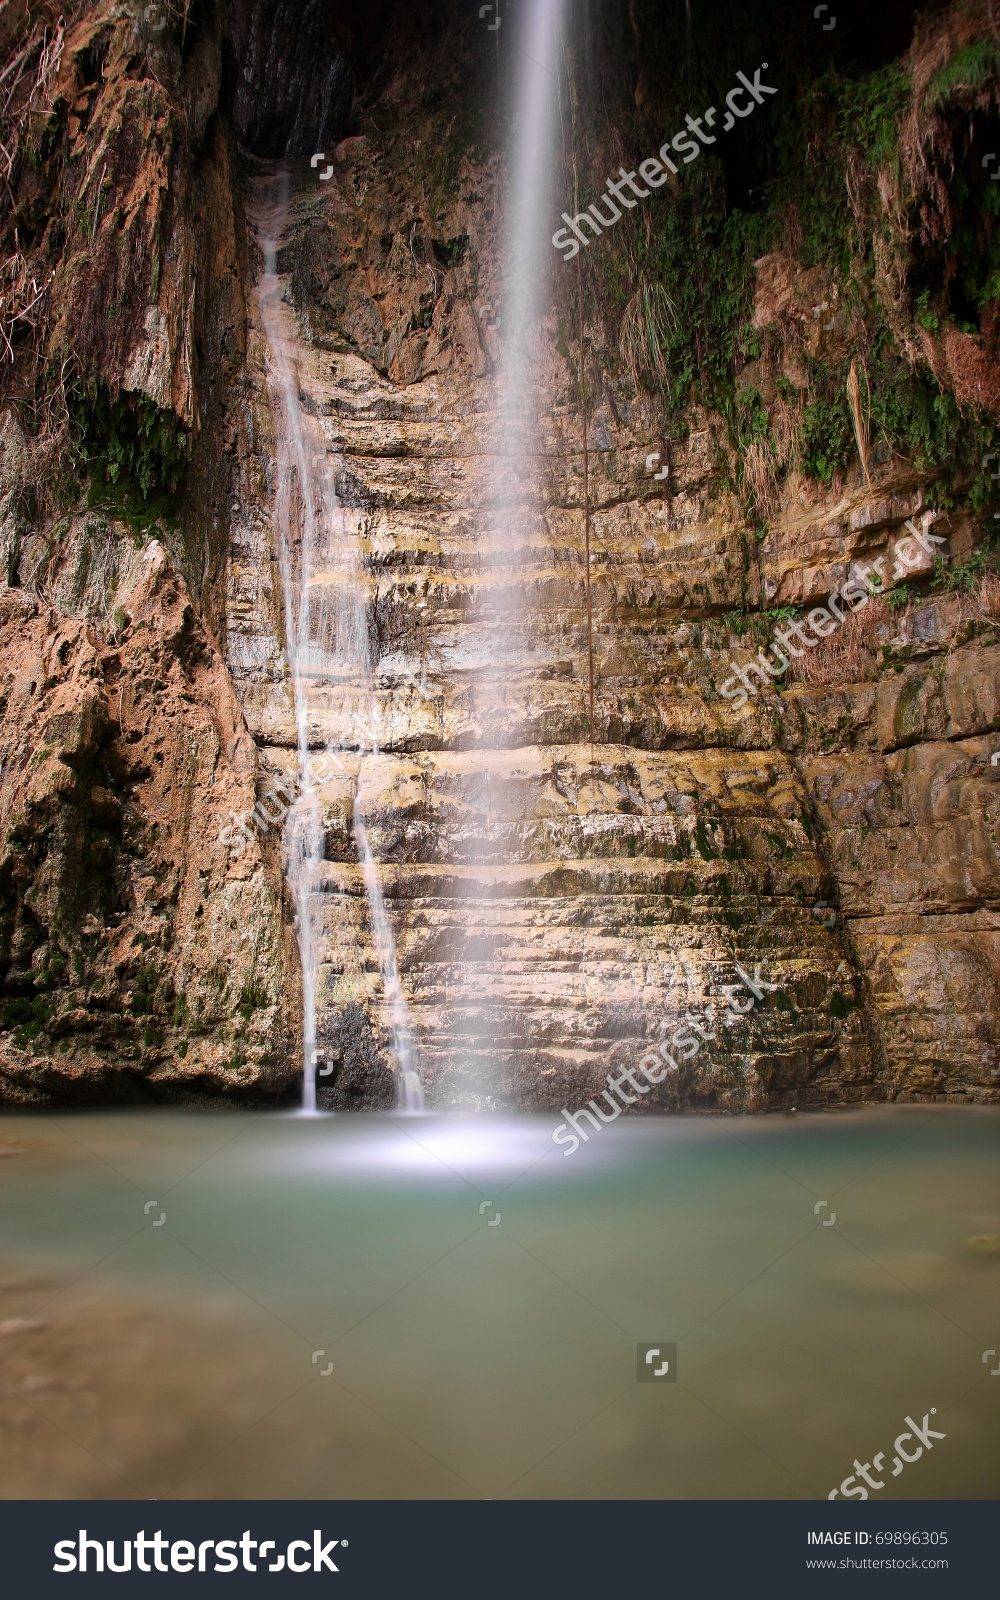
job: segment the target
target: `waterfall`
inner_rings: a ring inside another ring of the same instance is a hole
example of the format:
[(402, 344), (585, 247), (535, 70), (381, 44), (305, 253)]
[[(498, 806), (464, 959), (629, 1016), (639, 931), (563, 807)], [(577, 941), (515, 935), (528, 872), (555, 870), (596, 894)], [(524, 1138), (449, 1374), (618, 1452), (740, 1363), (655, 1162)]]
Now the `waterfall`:
[(559, 115), (559, 66), (564, 27), (564, 0), (531, 0), (519, 23), (514, 45), (518, 61), (511, 145), (509, 149), (503, 270), (502, 351), (495, 393), (498, 430), (489, 501), (496, 520), (486, 557), (491, 573), (508, 577), (518, 570), (526, 501), (536, 516), (542, 511), (534, 462), (539, 436), (537, 411), (539, 400), (541, 318), (546, 308), (553, 261), (551, 242), (553, 183)]
[[(303, 981), (303, 1112), (316, 1112), (317, 992), (325, 918), (325, 836), (321, 799), (314, 786), (309, 752), (319, 741), (321, 718), (317, 692), (330, 684), (359, 685), (368, 692), (369, 714), (360, 720), (369, 731), (376, 726), (364, 584), (357, 546), (336, 496), (332, 462), (319, 418), (301, 405), (299, 365), (303, 349), (293, 313), (285, 303), (278, 258), (290, 212), (288, 173), (262, 180), (251, 216), (265, 264), (256, 295), (267, 354), (267, 378), (275, 429), (275, 540), (284, 600), (285, 639), (293, 697), (301, 793), (288, 814), (283, 837), (288, 882), (292, 894)], [(353, 832), (369, 908), (373, 936), (398, 1064), (398, 1104), (412, 1113), (423, 1110), (423, 1092), (399, 975), (395, 941), (357, 796), (353, 808)]]
[[(546, 314), (550, 311), (553, 270), (564, 263), (550, 242), (557, 217), (570, 198), (556, 197), (562, 56), (568, 9), (567, 0), (526, 0), (503, 43), (512, 56), (503, 243), (500, 277), (499, 349), (492, 394), (492, 415), (476, 519), (477, 554), (482, 581), (476, 605), (476, 635), (465, 655), (490, 682), (495, 703), (503, 704), (505, 682), (521, 681), (551, 659), (551, 645), (544, 632), (532, 628), (531, 593), (560, 540), (548, 523), (546, 452), (555, 447), (549, 416), (554, 402), (548, 386)], [(520, 1046), (504, 996), (493, 989), (490, 973), (481, 969), (481, 947), (504, 939), (505, 906), (487, 890), (457, 904), (457, 921), (464, 919), (465, 944), (459, 958), (470, 973), (466, 991), (455, 996), (455, 1013), (469, 1005), (462, 1092), (474, 1091), (488, 1102), (499, 1092), (503, 1060)], [(498, 837), (491, 826), (491, 774), (504, 768), (486, 756), (482, 768), (485, 817), (479, 834), (468, 845), (473, 862), (484, 866), (493, 859)], [(505, 738), (483, 723), (480, 743), (504, 747)]]

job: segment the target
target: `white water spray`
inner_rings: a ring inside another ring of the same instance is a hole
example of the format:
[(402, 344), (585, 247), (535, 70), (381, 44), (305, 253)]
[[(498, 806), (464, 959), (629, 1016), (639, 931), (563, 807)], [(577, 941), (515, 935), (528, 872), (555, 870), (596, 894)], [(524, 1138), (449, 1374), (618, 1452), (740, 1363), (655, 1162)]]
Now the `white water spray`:
[(536, 376), (532, 348), (525, 337), (546, 303), (550, 269), (555, 258), (551, 244), (552, 176), (554, 171), (559, 117), (559, 70), (566, 0), (530, 0), (517, 40), (519, 72), (513, 141), (509, 155), (505, 239), (505, 350), (501, 383), (501, 401), (510, 408), (516, 398), (517, 385)]
[[(499, 444), (490, 497), (501, 510), (501, 538), (489, 561), (494, 570), (503, 570), (518, 545), (523, 512), (523, 464), (534, 456), (537, 445), (535, 418), (538, 398), (540, 317), (545, 307), (554, 253), (551, 246), (552, 185), (559, 120), (559, 69), (566, 0), (531, 0), (519, 24), (515, 45), (519, 66), (513, 140), (508, 159), (502, 330), (503, 347), (497, 392)], [(526, 490), (533, 496), (538, 484), (529, 480)]]

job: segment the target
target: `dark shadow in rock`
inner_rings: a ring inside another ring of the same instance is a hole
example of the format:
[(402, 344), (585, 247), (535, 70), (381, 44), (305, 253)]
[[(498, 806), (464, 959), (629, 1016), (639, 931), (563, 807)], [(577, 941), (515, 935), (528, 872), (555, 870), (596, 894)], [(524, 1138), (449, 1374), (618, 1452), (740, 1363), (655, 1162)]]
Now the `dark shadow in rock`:
[(232, 118), (238, 138), (253, 155), (275, 159), (296, 159), (324, 150), (329, 161), (333, 146), (346, 132), (353, 98), (352, 74), (334, 39), (324, 0), (236, 0), (231, 9), (232, 34), (238, 65)]
[(317, 1105), (324, 1110), (355, 1110), (394, 1109), (397, 1097), (396, 1080), (388, 1065), (367, 1011), (358, 1001), (346, 1005), (329, 1029), (325, 1044), (334, 1066), (332, 1085), (327, 1086), (317, 1079)]

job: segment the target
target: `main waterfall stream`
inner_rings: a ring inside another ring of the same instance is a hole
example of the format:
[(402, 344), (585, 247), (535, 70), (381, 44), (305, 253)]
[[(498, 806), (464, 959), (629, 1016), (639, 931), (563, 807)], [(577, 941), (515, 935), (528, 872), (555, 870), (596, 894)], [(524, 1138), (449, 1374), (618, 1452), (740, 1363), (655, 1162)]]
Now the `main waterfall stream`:
[[(278, 270), (278, 258), (290, 214), (288, 173), (284, 170), (260, 181), (251, 217), (265, 264), (257, 292), (261, 324), (267, 345), (267, 371), (275, 433), (274, 486), (274, 528), (284, 602), (285, 639), (294, 705), (301, 793), (289, 812), (284, 835), (288, 879), (294, 902), (303, 981), (303, 1112), (316, 1113), (316, 1068), (323, 1055), (317, 1047), (317, 994), (325, 920), (325, 837), (321, 801), (313, 781), (314, 759), (310, 754), (322, 740), (315, 692), (326, 685), (346, 684), (361, 689), (368, 711), (359, 721), (370, 734), (375, 724), (365, 582), (358, 544), (335, 491), (335, 466), (317, 413), (302, 406), (298, 366), (302, 338), (285, 300), (285, 280)], [(398, 1067), (398, 1104), (412, 1114), (423, 1110), (423, 1094), (399, 975), (394, 935), (361, 811), (355, 798), (353, 828)]]

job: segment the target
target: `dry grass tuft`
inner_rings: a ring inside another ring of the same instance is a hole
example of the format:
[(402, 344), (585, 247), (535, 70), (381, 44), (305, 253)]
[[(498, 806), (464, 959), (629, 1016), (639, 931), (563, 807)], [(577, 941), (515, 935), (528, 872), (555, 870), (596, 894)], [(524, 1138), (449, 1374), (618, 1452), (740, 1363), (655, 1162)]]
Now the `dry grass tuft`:
[(758, 512), (766, 518), (774, 517), (780, 505), (780, 494), (776, 474), (778, 465), (770, 439), (753, 439), (742, 454), (742, 464), (744, 483)]
[(35, 114), (51, 112), (50, 90), (61, 61), (66, 29), (66, 18), (62, 15), (53, 16), (50, 6), (8, 0), (5, 34), (2, 45), (4, 58), (0, 63), (0, 172), (6, 188), (8, 203), (16, 173), (24, 159), (30, 118)]
[(793, 662), (793, 674), (798, 680), (814, 686), (863, 682), (877, 677), (882, 648), (893, 638), (906, 636), (910, 607), (894, 614), (882, 596), (873, 596), (860, 611), (845, 614), (844, 624), (813, 650)]
[(949, 169), (953, 171), (956, 159), (954, 119), (947, 112), (956, 107), (970, 115), (975, 112), (994, 114), (997, 106), (996, 43), (1000, 37), (994, 0), (966, 0), (942, 13), (927, 14), (921, 21), (909, 53), (908, 66), (911, 83), (910, 107), (901, 130), (900, 147), (903, 160), (903, 178), (911, 193), (922, 201), (919, 214), (922, 243), (928, 244), (951, 236), (953, 218), (948, 190)]
[(644, 376), (650, 376), (657, 384), (669, 385), (669, 372), (664, 349), (671, 333), (676, 330), (678, 321), (676, 305), (661, 283), (643, 281), (629, 301), (622, 317), (619, 336), (619, 348), (622, 362), (636, 392), (640, 390)]
[[(11, 226), (16, 190), (32, 145), (32, 132), (52, 114), (52, 88), (61, 64), (67, 27), (71, 25), (83, 5), (58, 7), (43, 0), (6, 0), (0, 7), (0, 238), (6, 258), (0, 265), (0, 389), (10, 384), (11, 372), (23, 352), (28, 358), (28, 368), (34, 371), (47, 324), (47, 291), (55, 274), (38, 268), (23, 251), (16, 226)], [(27, 387), (33, 383), (29, 373)]]
[[(846, 613), (843, 625), (814, 650), (792, 662), (789, 677), (814, 686), (852, 684), (876, 679), (884, 663), (886, 647), (901, 649), (912, 642), (910, 621), (915, 606), (909, 603), (893, 610), (883, 596), (876, 595), (858, 612)], [(971, 623), (986, 629), (995, 628), (1000, 620), (1000, 572), (993, 566), (988, 566), (965, 579), (965, 587), (951, 589), (934, 597), (958, 604), (956, 638), (960, 637), (963, 624)]]
[(1000, 575), (995, 568), (989, 568), (977, 575), (967, 591), (960, 594), (960, 613), (963, 621), (971, 621), (984, 624), (991, 624), (1000, 618)]

